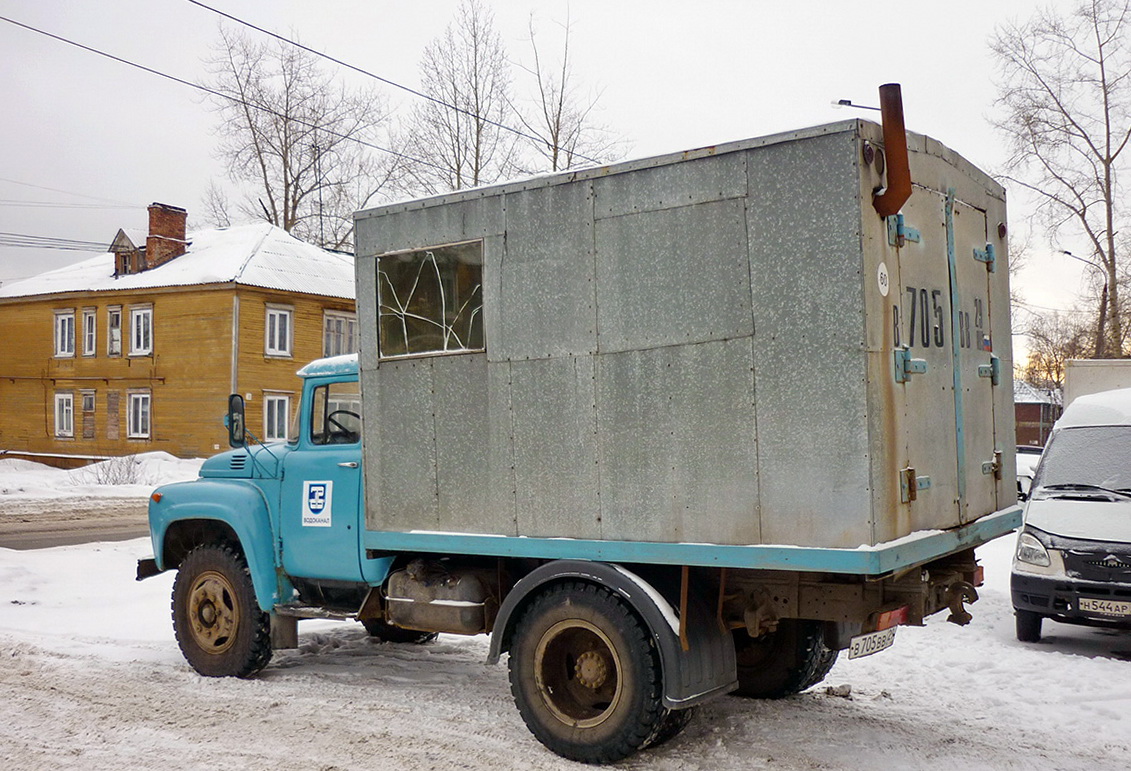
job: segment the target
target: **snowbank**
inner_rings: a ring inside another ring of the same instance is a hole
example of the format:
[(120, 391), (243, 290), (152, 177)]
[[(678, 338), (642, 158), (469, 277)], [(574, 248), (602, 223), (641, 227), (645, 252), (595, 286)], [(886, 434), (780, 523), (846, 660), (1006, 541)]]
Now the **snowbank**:
[(65, 470), (26, 460), (0, 457), (0, 514), (6, 498), (35, 499), (77, 497), (146, 498), (158, 484), (195, 479), (204, 459), (179, 459), (165, 452), (151, 452), (114, 458), (77, 469)]

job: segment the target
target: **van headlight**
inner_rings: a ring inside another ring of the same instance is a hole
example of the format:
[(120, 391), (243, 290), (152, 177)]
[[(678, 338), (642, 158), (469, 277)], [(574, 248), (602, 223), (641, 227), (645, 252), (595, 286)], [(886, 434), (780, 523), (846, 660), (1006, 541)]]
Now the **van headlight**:
[(1036, 537), (1029, 533), (1022, 533), (1019, 538), (1015, 557), (1019, 562), (1046, 568), (1051, 565), (1050, 555), (1046, 548)]

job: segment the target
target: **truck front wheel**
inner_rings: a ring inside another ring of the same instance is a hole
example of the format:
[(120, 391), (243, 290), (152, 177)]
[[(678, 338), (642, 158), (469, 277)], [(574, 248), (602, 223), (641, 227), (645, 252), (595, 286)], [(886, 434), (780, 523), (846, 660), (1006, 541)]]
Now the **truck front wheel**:
[(753, 698), (780, 698), (798, 693), (822, 681), (837, 660), (838, 652), (827, 647), (824, 642), (823, 626), (820, 622), (797, 620), (782, 620), (775, 631), (753, 639), (743, 630), (734, 631), (739, 686), (734, 695)]
[(1042, 635), (1041, 631), (1043, 618), (1040, 614), (1034, 612), (1017, 609), (1015, 612), (1015, 620), (1016, 636), (1019, 641), (1033, 643), (1040, 641)]
[(535, 598), (517, 623), (510, 652), (509, 669), (512, 694), (523, 720), (536, 738), (552, 751), (566, 758), (589, 763), (610, 763), (625, 758), (657, 738), (667, 712), (663, 706), (659, 656), (649, 632), (624, 601), (605, 588), (585, 583), (571, 582), (554, 586)]
[(179, 567), (172, 592), (172, 614), (176, 638), (186, 660), (201, 675), (213, 677), (231, 676), (247, 677), (261, 670), (271, 659), (270, 616), (259, 608), (245, 557), (230, 546), (210, 545), (197, 547), (186, 556)]

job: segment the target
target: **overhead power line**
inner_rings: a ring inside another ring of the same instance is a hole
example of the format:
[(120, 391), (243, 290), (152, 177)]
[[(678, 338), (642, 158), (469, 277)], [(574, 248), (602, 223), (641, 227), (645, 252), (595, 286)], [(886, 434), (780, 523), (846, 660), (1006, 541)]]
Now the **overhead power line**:
[(88, 209), (95, 210), (118, 209), (135, 209), (144, 208), (135, 205), (115, 204), (69, 203), (46, 201), (32, 201), (12, 199), (0, 199), (0, 206), (11, 207), (69, 209)]
[(54, 192), (77, 197), (119, 205), (126, 207), (137, 208), (136, 205), (114, 199), (90, 195), (34, 184), (12, 179), (0, 177), (0, 182), (4, 182), (14, 184), (46, 191)]
[[(186, 0), (190, 3), (227, 19), (338, 65), (425, 100), (513, 134), (540, 144), (545, 143), (544, 139), (496, 121), (492, 120), (428, 94), (396, 82), (312, 48), (268, 30), (197, 0)], [(599, 160), (574, 152), (575, 156), (595, 164), (601, 164)]]
[(0, 232), (0, 246), (92, 252), (106, 252), (108, 248), (107, 242), (95, 242), (17, 233)]
[(447, 170), (436, 164), (351, 136), (343, 134), (293, 116), (288, 116), (266, 107), (252, 103), (207, 87), (138, 63), (123, 58), (107, 52), (43, 30), (1, 15), (0, 20), (111, 60), (226, 100), (234, 102), (255, 110), (305, 126), (346, 141), (351, 141), (378, 151), (443, 171)]

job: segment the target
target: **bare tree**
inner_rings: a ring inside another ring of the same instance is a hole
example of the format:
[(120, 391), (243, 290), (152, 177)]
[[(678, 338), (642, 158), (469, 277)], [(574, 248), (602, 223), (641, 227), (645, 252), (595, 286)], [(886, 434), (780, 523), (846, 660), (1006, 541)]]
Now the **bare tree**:
[(1118, 235), (1129, 215), (1118, 177), (1129, 166), (1125, 153), (1131, 134), (1131, 27), (1131, 3), (1127, 0), (1083, 0), (1067, 15), (1043, 10), (1026, 24), (1000, 26), (990, 44), (1000, 64), (999, 92), (1001, 112), (994, 125), (1008, 137), (1011, 149), (1007, 180), (1033, 193), (1040, 203), (1039, 211), (1050, 233), (1084, 238), (1091, 251), (1090, 258), (1104, 272), (1108, 289), (1103, 346), (1096, 346), (1100, 354), (1122, 356), (1124, 340), (1124, 315), (1120, 287), (1122, 250), (1118, 248)]
[(1068, 313), (1050, 312), (1046, 314), (1034, 314), (1030, 322), (1022, 327), (1029, 339), (1029, 355), (1021, 370), (1023, 380), (1041, 389), (1062, 389), (1064, 382), (1065, 363), (1068, 359), (1091, 358), (1094, 352), (1091, 344), (1092, 336), (1087, 316)]
[(495, 182), (516, 171), (517, 136), (500, 127), (510, 119), (510, 72), (503, 42), (494, 28), (493, 15), (480, 0), (463, 0), (454, 21), (424, 51), (420, 65), (422, 90), (436, 100), (423, 102), (414, 109), (406, 131), (406, 154), (419, 160), (406, 162), (409, 185), (417, 192), (438, 193)]
[(609, 130), (595, 121), (593, 116), (601, 94), (583, 94), (575, 79), (570, 56), (570, 38), (572, 26), (568, 18), (562, 26), (563, 36), (560, 60), (556, 63), (546, 62), (538, 43), (533, 17), (529, 25), (529, 39), (533, 64), (529, 67), (518, 65), (535, 80), (534, 97), (528, 110), (514, 109), (527, 135), (536, 138), (530, 143), (552, 172), (569, 169), (580, 163), (605, 162), (615, 160), (623, 155), (623, 143)]
[[(388, 121), (383, 101), (370, 91), (350, 91), (321, 70), (314, 56), (284, 42), (260, 43), (221, 28), (221, 39), (207, 65), (210, 75), (207, 87), (224, 96), (215, 99), (215, 109), (220, 116), (218, 156), (226, 163), (230, 179), (245, 186), (246, 194), (236, 207), (244, 217), (269, 221), (307, 241), (332, 249), (349, 249), (352, 241), (352, 213), (374, 197), (397, 171), (396, 156), (376, 154), (363, 144), (375, 140)], [(206, 196), (205, 207), (217, 217), (228, 215), (226, 199), (216, 189)]]

